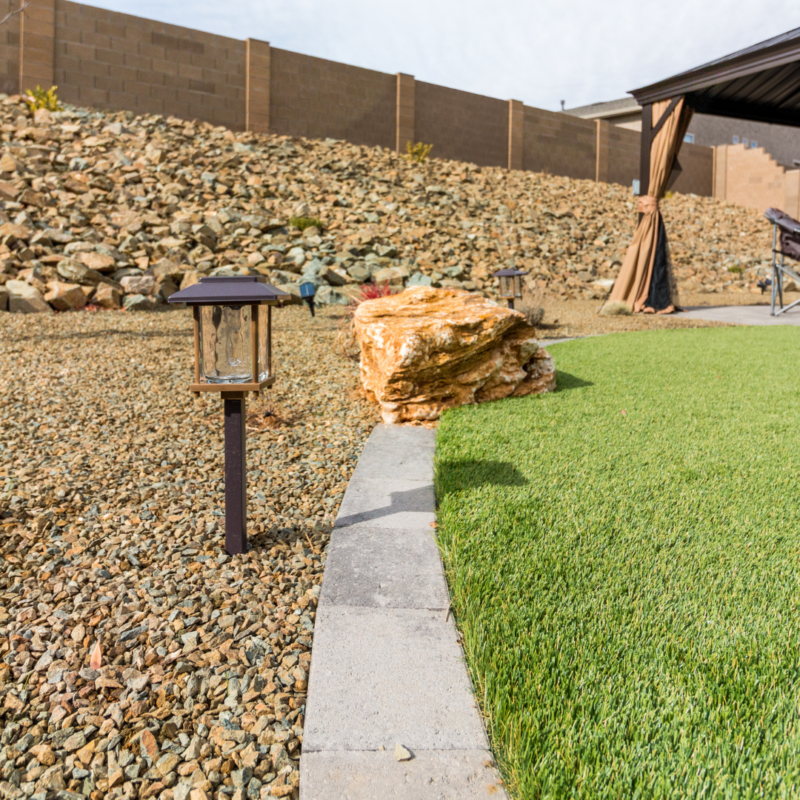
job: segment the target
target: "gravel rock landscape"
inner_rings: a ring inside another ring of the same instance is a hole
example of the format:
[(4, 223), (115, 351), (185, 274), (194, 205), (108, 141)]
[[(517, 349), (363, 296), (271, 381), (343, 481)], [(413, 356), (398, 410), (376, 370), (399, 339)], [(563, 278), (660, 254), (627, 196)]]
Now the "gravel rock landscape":
[[(298, 767), (315, 612), (331, 525), (364, 442), (378, 419), (378, 408), (362, 399), (356, 360), (344, 357), (338, 339), (365, 284), (463, 289), (497, 298), (492, 272), (510, 264), (530, 271), (528, 286), (546, 311), (537, 335), (552, 338), (648, 327), (693, 327), (709, 323), (668, 318), (597, 317), (597, 307), (608, 291), (633, 232), (637, 212), (628, 187), (430, 159), (420, 165), (387, 150), (334, 141), (238, 133), (200, 122), (69, 107), (32, 113), (20, 98), (0, 96), (0, 312), (0, 352), (0, 527), (5, 568), (0, 578), (0, 798), (155, 798), (190, 800), (298, 797)], [(314, 282), (321, 311), (315, 319), (298, 305), (275, 311), (276, 386), (248, 404), (249, 554), (231, 558), (224, 553), (222, 414), (218, 396), (192, 397), (192, 322), (187, 311), (160, 313), (170, 295), (208, 275), (261, 274), (300, 303), (299, 284)], [(705, 198), (677, 195), (662, 202), (679, 288), (687, 297), (755, 299), (755, 282), (767, 272), (770, 232), (759, 213)]]
[[(5, 149), (0, 165), (0, 307), (21, 313), (71, 309), (87, 306), (151, 311), (177, 290), (208, 274), (261, 274), (299, 299), (299, 283), (314, 282), (318, 304), (346, 304), (363, 282), (460, 288), (496, 297), (492, 272), (512, 264), (529, 271), (532, 290), (559, 299), (604, 299), (633, 234), (637, 209), (628, 187), (428, 158), (422, 165), (390, 151), (333, 140), (318, 141), (231, 131), (202, 122), (69, 107), (57, 112), (39, 110), (32, 114), (18, 96), (0, 99), (0, 128)], [(677, 195), (662, 202), (680, 292), (687, 293), (750, 292), (768, 270), (769, 227), (760, 213), (707, 198)], [(288, 223), (301, 218), (304, 231)]]
[(313, 321), (305, 308), (285, 308), (275, 313), (276, 387), (248, 405), (249, 528), (252, 552), (231, 558), (224, 553), (223, 440), (221, 402), (217, 396), (196, 399), (188, 392), (192, 366), (191, 313), (133, 314), (106, 312), (38, 316), (0, 315), (0, 525), (4, 566), (0, 583), (0, 797), (126, 797), (178, 799), (297, 797), (298, 765), (315, 612), (329, 531), (350, 475), (378, 414), (358, 397), (357, 364), (333, 354), (332, 343), (340, 322), (327, 311)]

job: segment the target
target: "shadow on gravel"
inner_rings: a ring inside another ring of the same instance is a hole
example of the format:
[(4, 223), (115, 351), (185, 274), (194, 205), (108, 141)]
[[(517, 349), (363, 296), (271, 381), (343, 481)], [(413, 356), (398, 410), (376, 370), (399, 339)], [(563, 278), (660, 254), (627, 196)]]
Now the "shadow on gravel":
[(28, 336), (15, 336), (15, 341), (76, 340), (93, 339), (115, 335), (126, 336), (132, 338), (147, 338), (176, 337), (189, 338), (193, 337), (193, 331), (159, 331), (137, 332), (114, 329), (79, 332), (67, 334), (55, 334), (49, 335), (35, 334)]
[(587, 381), (569, 373), (563, 372), (557, 369), (556, 374), (556, 391), (563, 391), (591, 386), (595, 385), (592, 381)]
[(484, 460), (463, 460), (441, 463), (436, 467), (440, 479), (436, 484), (447, 493), (470, 490), (486, 486), (522, 486), (527, 485), (528, 481), (513, 463)]

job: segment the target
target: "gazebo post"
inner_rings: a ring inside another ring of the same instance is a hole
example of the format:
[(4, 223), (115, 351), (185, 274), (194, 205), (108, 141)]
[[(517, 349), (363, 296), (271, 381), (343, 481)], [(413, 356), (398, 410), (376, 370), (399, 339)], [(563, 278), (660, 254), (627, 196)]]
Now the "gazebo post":
[[(649, 190), (650, 163), (651, 159), (652, 129), (652, 104), (644, 104), (642, 107), (642, 123), (641, 136), (639, 197), (647, 195)], [(643, 215), (639, 212), (639, 221)]]

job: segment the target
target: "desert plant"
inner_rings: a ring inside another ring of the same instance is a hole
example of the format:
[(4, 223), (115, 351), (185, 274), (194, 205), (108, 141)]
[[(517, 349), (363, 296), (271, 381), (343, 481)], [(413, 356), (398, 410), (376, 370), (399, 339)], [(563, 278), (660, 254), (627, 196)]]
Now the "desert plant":
[(321, 231), (324, 227), (323, 223), (320, 219), (312, 217), (300, 217), (294, 216), (289, 219), (289, 225), (303, 231), (311, 227), (316, 227)]
[(45, 90), (38, 84), (34, 90), (28, 89), (24, 98), (31, 112), (41, 109), (45, 109), (49, 111), (58, 111), (62, 109), (56, 93), (57, 86), (51, 86), (49, 90)]
[(602, 315), (612, 316), (619, 315), (632, 315), (632, 310), (629, 304), (623, 301), (613, 301), (607, 303), (601, 308), (600, 313)]
[(735, 274), (741, 274), (744, 270), (740, 264), (733, 264), (727, 268), (729, 272)]
[(362, 302), (373, 299), (390, 296), (393, 292), (387, 283), (380, 284), (366, 283), (360, 287), (360, 294), (358, 298), (351, 300), (349, 306), (351, 315), (357, 306)]
[(409, 140), (406, 145), (406, 152), (405, 157), (410, 161), (418, 163), (424, 163), (429, 154), (433, 148), (433, 144), (425, 144), (421, 142), (414, 144)]
[(533, 327), (537, 327), (542, 321), (544, 316), (544, 309), (541, 303), (541, 293), (535, 283), (530, 277), (526, 277), (523, 281), (522, 290), (522, 296), (518, 305), (517, 310), (523, 314), (528, 324)]

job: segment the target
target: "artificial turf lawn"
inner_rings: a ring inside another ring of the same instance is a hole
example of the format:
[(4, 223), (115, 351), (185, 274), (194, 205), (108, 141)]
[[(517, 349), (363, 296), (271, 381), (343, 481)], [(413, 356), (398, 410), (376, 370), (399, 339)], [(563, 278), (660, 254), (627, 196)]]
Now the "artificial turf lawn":
[(461, 408), (443, 416), (438, 430), (436, 468), (440, 544), (470, 670), (501, 768), (515, 798), (800, 797), (800, 547), (800, 328), (778, 327), (677, 330), (612, 335), (553, 345), (559, 387), (556, 393)]

